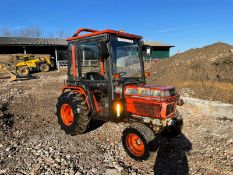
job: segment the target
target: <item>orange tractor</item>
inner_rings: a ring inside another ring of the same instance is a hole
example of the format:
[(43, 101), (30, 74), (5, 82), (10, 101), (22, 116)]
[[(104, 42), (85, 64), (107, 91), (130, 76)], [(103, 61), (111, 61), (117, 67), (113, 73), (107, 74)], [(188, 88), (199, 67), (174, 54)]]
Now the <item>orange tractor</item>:
[[(68, 77), (61, 95), (58, 99), (57, 108), (57, 117), (62, 130), (71, 135), (81, 134), (87, 131), (91, 121), (102, 120), (100, 121), (123, 122), (128, 122), (129, 126), (124, 129), (122, 136), (122, 144), (128, 154), (136, 160), (140, 161), (148, 159), (150, 155), (149, 145), (155, 138), (159, 134), (169, 137), (174, 137), (180, 134), (183, 123), (183, 120), (176, 109), (178, 105), (182, 105), (183, 101), (179, 98), (180, 96), (172, 86), (164, 86), (146, 85), (146, 78), (150, 74), (144, 71), (144, 64), (142, 56), (142, 37), (135, 35), (113, 30), (104, 30), (100, 31), (81, 28), (72, 37), (68, 39), (71, 58), (68, 61)], [(79, 34), (84, 31), (86, 34)]]

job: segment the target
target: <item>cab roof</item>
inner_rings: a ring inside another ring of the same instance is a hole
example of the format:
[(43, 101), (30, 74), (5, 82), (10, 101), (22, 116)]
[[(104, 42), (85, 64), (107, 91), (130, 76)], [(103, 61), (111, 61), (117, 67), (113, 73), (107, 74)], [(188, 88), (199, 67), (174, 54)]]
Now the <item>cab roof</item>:
[[(79, 28), (81, 29), (78, 29), (72, 37), (67, 39), (67, 41), (71, 41), (84, 38), (93, 36), (97, 36), (103, 34), (112, 34), (117, 36), (126, 38), (131, 39), (138, 39), (138, 40), (142, 39), (142, 37), (137, 35), (127, 33), (122, 31), (118, 31), (109, 29), (101, 30), (96, 30), (84, 28)], [(86, 34), (80, 35), (81, 32), (89, 32)]]

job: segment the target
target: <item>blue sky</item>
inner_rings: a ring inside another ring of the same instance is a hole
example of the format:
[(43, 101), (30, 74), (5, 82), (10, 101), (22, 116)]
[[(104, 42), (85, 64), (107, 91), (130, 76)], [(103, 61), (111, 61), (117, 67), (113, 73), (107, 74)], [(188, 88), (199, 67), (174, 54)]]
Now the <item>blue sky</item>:
[(50, 33), (54, 32), (65, 31), (68, 36), (73, 34), (75, 30), (81, 27), (100, 29), (104, 29), (108, 28), (118, 30), (123, 29), (127, 32), (141, 35), (146, 40), (152, 40), (169, 43), (176, 46), (172, 51), (173, 54), (179, 51), (183, 51), (192, 48), (200, 47), (209, 44), (220, 41), (233, 44), (233, 0), (127, 0), (52, 0), (1, 0), (0, 3), (1, 8), (0, 13), (0, 29), (5, 28), (9, 28), (14, 31), (26, 27), (37, 26), (41, 28), (45, 37)]

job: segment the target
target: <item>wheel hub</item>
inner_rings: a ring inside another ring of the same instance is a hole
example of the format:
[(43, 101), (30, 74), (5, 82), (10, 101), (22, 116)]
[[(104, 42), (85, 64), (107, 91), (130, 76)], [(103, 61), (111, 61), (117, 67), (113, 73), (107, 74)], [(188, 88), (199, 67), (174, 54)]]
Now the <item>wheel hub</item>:
[(67, 104), (63, 104), (61, 108), (61, 116), (62, 120), (65, 125), (69, 126), (73, 123), (74, 119), (74, 115), (71, 107), (69, 107), (71, 106)]
[(126, 144), (128, 149), (133, 155), (138, 156), (142, 156), (144, 154), (145, 150), (145, 146), (143, 142), (139, 136), (135, 134), (129, 134), (126, 139)]

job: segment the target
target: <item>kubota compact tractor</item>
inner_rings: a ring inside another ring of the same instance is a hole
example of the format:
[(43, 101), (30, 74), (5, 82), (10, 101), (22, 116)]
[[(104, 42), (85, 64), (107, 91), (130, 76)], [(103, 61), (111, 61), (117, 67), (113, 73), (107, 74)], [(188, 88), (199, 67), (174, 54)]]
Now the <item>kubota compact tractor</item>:
[[(100, 31), (81, 28), (72, 37), (68, 39), (71, 57), (68, 61), (68, 77), (66, 84), (63, 88), (62, 95), (58, 98), (57, 111), (58, 122), (66, 133), (72, 135), (84, 133), (88, 128), (91, 121), (96, 120), (119, 122), (127, 122), (131, 124), (123, 131), (122, 140), (123, 146), (128, 154), (133, 158), (140, 161), (148, 158), (150, 154), (150, 150), (148, 144), (154, 139), (156, 134), (160, 134), (171, 137), (178, 135), (180, 133), (183, 122), (181, 117), (176, 109), (177, 105), (182, 105), (183, 101), (179, 99), (179, 95), (174, 87), (168, 86), (164, 86), (146, 85), (146, 78), (150, 73), (144, 71), (144, 65), (142, 55), (142, 37), (135, 35), (113, 30), (104, 30)], [(80, 35), (81, 32), (86, 34)]]

